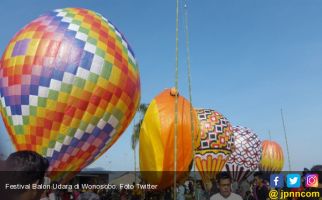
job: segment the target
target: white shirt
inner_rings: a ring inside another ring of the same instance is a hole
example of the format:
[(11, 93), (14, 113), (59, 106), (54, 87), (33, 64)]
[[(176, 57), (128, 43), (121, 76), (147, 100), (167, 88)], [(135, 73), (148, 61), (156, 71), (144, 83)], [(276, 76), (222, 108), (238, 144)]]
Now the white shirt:
[(224, 198), (220, 193), (218, 193), (216, 194), (212, 196), (211, 196), (210, 200), (242, 200), (241, 196), (238, 195), (234, 193), (231, 193), (229, 197), (228, 198)]

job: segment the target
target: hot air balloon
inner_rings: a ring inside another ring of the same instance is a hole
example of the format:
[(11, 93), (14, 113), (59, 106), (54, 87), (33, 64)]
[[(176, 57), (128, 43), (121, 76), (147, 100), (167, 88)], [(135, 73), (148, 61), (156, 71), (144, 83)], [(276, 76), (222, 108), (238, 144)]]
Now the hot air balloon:
[[(147, 110), (141, 126), (139, 141), (140, 170), (144, 180), (149, 183), (153, 184), (157, 184), (159, 189), (164, 188), (173, 184), (174, 180), (174, 147), (175, 113), (175, 97), (178, 93), (173, 93), (170, 89), (166, 89), (154, 98), (151, 102)], [(195, 145), (199, 145), (199, 141), (198, 132), (199, 128), (196, 113), (189, 102), (183, 96), (178, 96), (177, 141), (177, 156), (176, 165), (177, 181), (181, 180), (185, 177), (193, 158), (193, 149)], [(192, 122), (194, 126), (193, 134), (191, 126)], [(190, 113), (190, 107), (192, 110), (192, 117)], [(191, 143), (194, 136), (194, 144)]]
[(217, 112), (213, 110), (209, 109), (197, 109), (197, 113), (200, 124), (201, 133), (200, 140), (200, 145), (195, 154), (195, 163), (205, 185), (207, 185), (212, 182), (218, 172), (222, 171), (225, 164), (228, 160), (231, 153), (234, 142), (234, 138), (233, 131), (232, 127), (230, 123), (224, 116)]
[(284, 163), (284, 158), (283, 151), (280, 145), (277, 143), (273, 141), (268, 140), (264, 140), (262, 143), (262, 156), (259, 167), (260, 170), (266, 172), (279, 172), (283, 169)]
[(256, 134), (251, 130), (245, 127), (235, 126), (233, 129), (235, 140), (234, 146), (235, 146), (234, 152), (231, 154), (229, 159), (225, 166), (226, 170), (229, 171), (233, 180), (237, 182), (241, 182), (253, 173), (258, 167), (261, 157), (262, 149), (262, 145), (260, 140)]
[(39, 17), (27, 25), (12, 38), (3, 55), (0, 70), (1, 114), (8, 132), (17, 150), (33, 150), (50, 159), (50, 169), (52, 178), (56, 180), (66, 180), (70, 171), (79, 171), (99, 157), (111, 147), (131, 122), (140, 101), (140, 84), (138, 68), (133, 51), (124, 37), (112, 23), (99, 14), (89, 10), (77, 8), (66, 8), (52, 11)]

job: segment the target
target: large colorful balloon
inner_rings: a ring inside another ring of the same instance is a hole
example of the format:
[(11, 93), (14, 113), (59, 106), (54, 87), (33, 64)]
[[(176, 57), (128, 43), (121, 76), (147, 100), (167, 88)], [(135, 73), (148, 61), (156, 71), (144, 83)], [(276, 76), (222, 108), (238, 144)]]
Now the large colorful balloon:
[(274, 141), (264, 140), (262, 143), (262, 156), (259, 167), (260, 170), (266, 172), (279, 172), (283, 169), (284, 163), (284, 158), (283, 151), (280, 145)]
[(245, 179), (250, 175), (257, 169), (261, 158), (262, 148), (262, 144), (256, 133), (246, 127), (236, 126), (233, 129), (235, 140), (235, 144), (234, 142), (235, 147), (234, 152), (231, 154), (229, 159), (225, 166), (226, 170), (229, 171), (234, 181), (239, 182)]
[[(152, 184), (157, 184), (159, 189), (164, 188), (173, 184), (174, 178), (173, 174), (174, 170), (174, 133), (176, 124), (175, 123), (175, 94), (170, 89), (166, 89), (152, 100), (147, 110), (143, 121), (141, 127), (139, 142), (140, 166), (140, 170), (144, 180)], [(193, 158), (193, 150), (194, 146), (199, 144), (199, 128), (196, 113), (189, 102), (183, 96), (178, 96), (177, 140), (177, 169), (177, 181), (185, 177), (185, 172), (189, 171), (189, 166)], [(194, 132), (193, 134), (191, 126), (192, 122), (194, 126)], [(194, 144), (192, 144), (192, 137), (194, 137)], [(190, 107), (192, 110), (192, 117), (190, 113)]]
[(1, 115), (12, 140), (17, 150), (33, 150), (47, 157), (50, 161), (50, 170), (54, 179), (61, 180), (63, 176), (68, 175), (58, 171), (79, 171), (99, 157), (112, 146), (127, 127), (132, 119), (139, 104), (140, 96), (140, 84), (138, 68), (134, 55), (129, 45), (124, 37), (111, 22), (99, 14), (89, 10), (77, 8), (67, 8), (55, 10), (41, 16), (30, 23), (14, 36), (7, 47), (3, 55), (0, 71)]
[(234, 138), (233, 131), (232, 127), (230, 123), (224, 116), (217, 112), (213, 110), (207, 109), (197, 109), (198, 118), (200, 123), (201, 130), (200, 145), (198, 149), (196, 150), (195, 159), (196, 166), (201, 176), (204, 183), (208, 184), (215, 178), (216, 174), (222, 170), (225, 164), (228, 160), (233, 148), (234, 142)]

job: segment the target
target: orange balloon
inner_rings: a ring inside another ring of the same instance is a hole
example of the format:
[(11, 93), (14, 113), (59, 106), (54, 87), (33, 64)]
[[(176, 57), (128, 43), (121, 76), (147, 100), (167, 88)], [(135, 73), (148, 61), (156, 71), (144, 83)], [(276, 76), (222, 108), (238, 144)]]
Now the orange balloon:
[[(175, 100), (176, 96), (171, 95), (171, 89), (167, 89), (153, 99), (148, 108), (141, 126), (140, 135), (140, 146), (139, 150), (140, 154), (140, 168), (143, 179), (149, 183), (158, 185), (158, 188), (164, 188), (173, 184), (174, 180), (173, 174), (175, 170), (174, 167), (174, 144), (175, 122)], [(191, 106), (190, 102), (181, 96), (178, 96), (177, 141), (177, 157), (176, 162), (177, 180), (180, 180), (185, 172), (189, 171), (189, 166), (193, 157), (193, 147), (200, 144), (199, 131), (199, 127), (196, 112)], [(194, 128), (193, 134), (191, 126), (193, 122)], [(192, 139), (194, 133), (194, 144), (192, 144)], [(190, 109), (192, 109), (192, 115), (190, 115)]]
[(261, 171), (270, 172), (279, 172), (283, 169), (284, 163), (284, 157), (282, 147), (277, 143), (273, 141), (265, 140), (262, 143), (262, 156), (259, 168)]

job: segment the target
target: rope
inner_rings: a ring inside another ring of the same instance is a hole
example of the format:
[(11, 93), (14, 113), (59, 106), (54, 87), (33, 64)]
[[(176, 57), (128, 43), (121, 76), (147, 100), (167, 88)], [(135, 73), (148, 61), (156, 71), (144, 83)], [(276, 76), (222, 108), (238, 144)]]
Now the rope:
[(281, 114), (283, 126), (284, 133), (286, 144), (287, 151), (288, 161), (289, 167), (289, 171), (291, 171), (291, 166), (290, 157), (288, 143), (285, 124), (284, 120), (283, 111), (281, 108)]
[[(178, 92), (175, 96), (175, 117), (174, 136), (174, 200), (176, 200), (176, 192), (177, 194), (176, 187), (176, 182), (177, 176), (176, 178), (177, 164), (177, 135), (178, 129), (177, 131), (178, 119)], [(176, 55), (175, 74), (175, 87), (177, 92), (179, 91), (178, 88), (178, 56), (179, 58), (178, 49), (178, 35), (179, 17), (179, 0), (176, 0)]]
[(190, 110), (191, 131), (192, 135), (192, 142), (193, 150), (192, 148), (193, 158), (193, 166), (194, 176), (193, 181), (194, 193), (196, 189), (196, 175), (195, 170), (196, 166), (194, 160), (195, 156), (195, 152), (194, 141), (195, 140), (194, 135), (194, 129), (195, 129), (194, 125), (193, 112), (192, 99), (191, 72), (190, 53), (189, 42), (189, 38), (188, 19), (188, 9), (187, 0), (185, 0), (184, 7), (184, 17), (185, 29), (186, 45), (187, 63), (188, 82), (189, 92)]
[[(133, 151), (134, 155), (134, 169), (135, 181), (136, 183), (136, 147), (135, 143), (134, 145), (132, 144), (134, 148), (133, 149), (134, 153)], [(136, 125), (135, 121), (135, 117), (134, 115), (133, 121), (134, 125), (133, 126), (133, 133), (132, 137), (135, 137), (135, 133), (136, 135), (135, 130), (135, 123)], [(132, 139), (132, 141), (134, 143), (136, 142), (134, 141), (133, 140), (135, 140), (136, 139)]]

